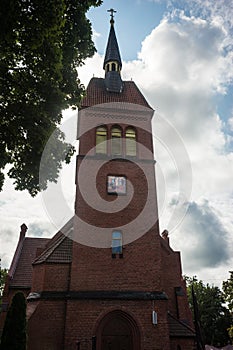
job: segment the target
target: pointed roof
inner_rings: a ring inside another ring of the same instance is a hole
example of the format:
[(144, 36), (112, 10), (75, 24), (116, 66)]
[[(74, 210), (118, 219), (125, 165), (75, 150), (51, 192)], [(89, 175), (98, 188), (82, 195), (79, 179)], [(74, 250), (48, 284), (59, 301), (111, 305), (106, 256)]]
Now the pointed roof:
[(114, 28), (114, 22), (112, 19), (110, 22), (111, 24), (109, 36), (106, 49), (105, 57), (104, 61), (103, 68), (105, 68), (106, 63), (110, 61), (117, 61), (119, 64), (121, 68), (122, 66), (122, 65), (120, 53), (116, 36)]
[(73, 242), (71, 238), (71, 236), (73, 228), (73, 217), (72, 217), (52, 239), (51, 238), (49, 242), (39, 256), (33, 261), (33, 265), (35, 265), (47, 262), (50, 263), (70, 263), (72, 260), (72, 250)]

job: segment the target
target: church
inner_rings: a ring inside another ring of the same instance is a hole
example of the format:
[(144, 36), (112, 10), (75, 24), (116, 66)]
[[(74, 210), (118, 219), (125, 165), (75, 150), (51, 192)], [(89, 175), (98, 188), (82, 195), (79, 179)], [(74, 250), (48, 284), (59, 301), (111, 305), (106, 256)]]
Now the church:
[(103, 64), (104, 78), (93, 77), (90, 81), (79, 112), (78, 127), (79, 151), (76, 164), (76, 195), (73, 218), (50, 239), (26, 237), (27, 226), (22, 225), (16, 250), (9, 271), (4, 291), (2, 311), (0, 318), (0, 333), (1, 333), (8, 308), (13, 295), (18, 291), (22, 291), (27, 299), (27, 314), (28, 350), (196, 350), (196, 339), (186, 293), (186, 287), (182, 275), (180, 253), (171, 249), (167, 230), (160, 233), (158, 216), (155, 169), (157, 164), (154, 158), (152, 135), (152, 120), (154, 111), (133, 81), (123, 81), (121, 76), (122, 62), (114, 26), (113, 10), (111, 10), (110, 30)]

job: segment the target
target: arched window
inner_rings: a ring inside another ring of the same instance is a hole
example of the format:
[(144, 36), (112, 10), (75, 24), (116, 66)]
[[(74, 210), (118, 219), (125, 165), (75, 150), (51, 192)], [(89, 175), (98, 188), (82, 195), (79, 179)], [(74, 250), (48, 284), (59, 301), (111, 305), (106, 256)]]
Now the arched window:
[(122, 254), (122, 233), (119, 231), (113, 231), (112, 234), (112, 254)]
[(107, 67), (107, 72), (109, 72), (110, 68), (110, 64), (108, 62)]
[(126, 129), (126, 135), (125, 133), (126, 143), (126, 155), (131, 156), (136, 156), (136, 133), (134, 129), (130, 127)]
[(111, 149), (112, 155), (121, 155), (122, 153), (122, 130), (118, 127), (113, 127), (111, 130)]
[(114, 63), (112, 63), (112, 71), (116, 71), (116, 64)]
[(99, 154), (106, 154), (107, 152), (107, 131), (106, 127), (102, 126), (101, 126), (96, 129), (96, 153)]

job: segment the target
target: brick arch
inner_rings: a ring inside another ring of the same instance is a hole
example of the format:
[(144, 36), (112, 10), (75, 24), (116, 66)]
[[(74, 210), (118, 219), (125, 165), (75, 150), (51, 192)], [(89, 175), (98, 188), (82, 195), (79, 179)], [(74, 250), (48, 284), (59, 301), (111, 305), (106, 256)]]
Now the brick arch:
[(120, 310), (113, 310), (106, 314), (99, 322), (97, 326), (96, 334), (97, 338), (96, 349), (99, 350), (140, 350), (140, 333), (139, 328), (136, 322), (131, 315), (124, 311)]

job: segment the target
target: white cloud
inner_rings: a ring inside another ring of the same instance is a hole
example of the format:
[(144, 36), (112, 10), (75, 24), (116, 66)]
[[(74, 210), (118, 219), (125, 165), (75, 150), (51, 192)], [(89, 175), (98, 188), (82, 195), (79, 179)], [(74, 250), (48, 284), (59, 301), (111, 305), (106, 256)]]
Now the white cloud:
[[(230, 238), (228, 244), (233, 244), (231, 217), (231, 210), (233, 167), (233, 153), (226, 151), (228, 136), (224, 134), (222, 122), (215, 108), (214, 98), (219, 94), (225, 94), (229, 83), (233, 77), (232, 53), (225, 48), (228, 44), (229, 34), (223, 26), (222, 21), (217, 17), (197, 19), (178, 12), (176, 16), (176, 23), (166, 17), (147, 37), (142, 44), (142, 48), (137, 60), (124, 65), (124, 75), (128, 80), (131, 76), (142, 90), (152, 106), (157, 108), (157, 116), (154, 121), (154, 132), (157, 138), (164, 140), (166, 147), (157, 142), (155, 146), (156, 157), (161, 170), (161, 175), (158, 184), (162, 177), (166, 180), (166, 205), (160, 219), (161, 229), (168, 227), (172, 231), (179, 222), (174, 219), (174, 211), (167, 205), (182, 187), (181, 174), (185, 173), (187, 163), (182, 164), (178, 158), (174, 160), (168, 153), (167, 148), (174, 155), (174, 146), (171, 133), (163, 131), (168, 127), (160, 122), (165, 118), (173, 125), (175, 133), (180, 134), (190, 159), (193, 174), (192, 189), (191, 203), (196, 203), (206, 198), (211, 202), (212, 209), (203, 214), (200, 207), (196, 206), (195, 219), (199, 218), (205, 226), (203, 230), (209, 234), (201, 237), (200, 229), (193, 217), (194, 204), (190, 208), (181, 226), (172, 233), (173, 240), (178, 248), (184, 250), (184, 262), (187, 271), (192, 272), (195, 266), (197, 271), (208, 268), (217, 268), (218, 263), (225, 264), (226, 271), (230, 260), (226, 260), (227, 242), (226, 237)], [(215, 251), (211, 257), (207, 256), (208, 242), (211, 238), (213, 225), (218, 223), (212, 237)], [(200, 245), (205, 245), (202, 249), (203, 256), (199, 257), (188, 250), (194, 239), (201, 254)], [(179, 210), (182, 214), (175, 213), (180, 220), (185, 212), (182, 200)], [(183, 244), (181, 233), (185, 236), (186, 229), (187, 245)], [(160, 193), (160, 186), (158, 185), (159, 194), (163, 199), (165, 195)], [(226, 216), (221, 215), (227, 210)], [(230, 118), (229, 125), (233, 124)], [(224, 231), (224, 237), (220, 237)], [(223, 253), (223, 259), (219, 259)]]
[(98, 77), (102, 77), (104, 72), (103, 67), (103, 59), (98, 53), (94, 53), (96, 54), (91, 58), (89, 58), (85, 61), (85, 65), (78, 69), (78, 73), (79, 79), (82, 81), (80, 82), (86, 86), (87, 86), (90, 80), (93, 76)]
[[(189, 203), (189, 208), (183, 224), (179, 231), (179, 243), (182, 242), (184, 263), (187, 269), (194, 272), (199, 271), (200, 267), (204, 268), (208, 267), (211, 268), (228, 263), (232, 257), (231, 254), (231, 248), (229, 245), (229, 234), (227, 229), (225, 228), (220, 219), (219, 214), (210, 204), (206, 199), (199, 203), (195, 202)], [(174, 242), (174, 246), (176, 247), (178, 243)]]
[(231, 131), (233, 131), (233, 117), (232, 117), (228, 119), (228, 126), (229, 126)]
[[(171, 232), (171, 242), (175, 248), (182, 251), (185, 273), (196, 273), (203, 279), (208, 278), (213, 279), (215, 273), (224, 275), (230, 269), (229, 248), (233, 242), (233, 223), (231, 218), (233, 199), (233, 153), (225, 148), (230, 138), (224, 132), (223, 123), (216, 111), (215, 97), (219, 94), (226, 94), (228, 86), (233, 78), (233, 68), (231, 47), (232, 43), (230, 30), (232, 26), (232, 3), (227, 1), (216, 1), (190, 0), (188, 6), (186, 1), (179, 1), (180, 9), (185, 2), (191, 12), (173, 11), (162, 20), (159, 26), (152, 31), (144, 40), (137, 60), (123, 63), (122, 77), (127, 80), (133, 79), (142, 91), (149, 102), (156, 110), (153, 126), (155, 137), (155, 151), (157, 162), (157, 185), (160, 198), (166, 198), (160, 220), (161, 230), (168, 227)], [(0, 243), (4, 252), (11, 256), (18, 237), (17, 228), (26, 220), (35, 234), (37, 230), (35, 223), (47, 222), (39, 210), (38, 203), (28, 209), (28, 212), (19, 208), (29, 200), (26, 194), (12, 195), (12, 191), (4, 192), (1, 200), (5, 214), (13, 204), (15, 212), (8, 212), (16, 218), (9, 225), (9, 219), (5, 218)], [(103, 58), (98, 53), (93, 58), (86, 61), (86, 65), (78, 70), (81, 81), (86, 85), (93, 76), (104, 77)], [(175, 215), (181, 220), (186, 209), (185, 202), (190, 203), (190, 207), (181, 225), (177, 228), (178, 220), (174, 220), (174, 202), (180, 204)], [(166, 182), (165, 195), (160, 193), (162, 178)], [(228, 120), (228, 126), (233, 132), (233, 117)], [(179, 135), (182, 141), (178, 148), (175, 144)], [(180, 189), (185, 189), (184, 197), (179, 196)], [(5, 231), (7, 239), (3, 240)], [(168, 123), (172, 125), (172, 133)]]

